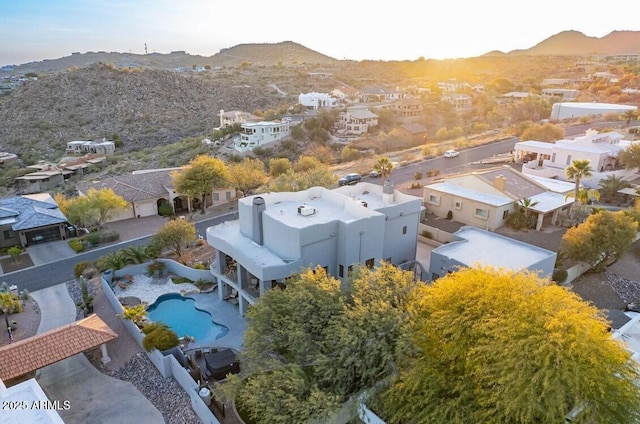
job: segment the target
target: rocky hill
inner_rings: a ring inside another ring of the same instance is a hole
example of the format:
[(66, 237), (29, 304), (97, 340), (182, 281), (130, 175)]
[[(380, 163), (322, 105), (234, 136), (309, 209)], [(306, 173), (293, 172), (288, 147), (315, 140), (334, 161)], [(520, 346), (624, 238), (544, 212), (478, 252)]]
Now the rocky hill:
[(238, 84), (237, 79), (227, 78), (207, 79), (192, 73), (184, 74), (162, 70), (119, 70), (104, 64), (94, 64), (87, 67), (49, 75), (23, 85), (13, 93), (0, 101), (0, 151), (8, 151), (21, 155), (37, 155), (47, 158), (54, 158), (64, 150), (67, 141), (89, 139), (118, 138), (123, 142), (122, 152), (160, 144), (172, 143), (185, 137), (205, 134), (217, 125), (217, 115), (221, 109), (251, 111), (273, 107), (283, 101), (272, 88), (260, 85)]
[(81, 68), (96, 63), (106, 63), (123, 68), (163, 69), (190, 68), (194, 66), (225, 67), (234, 67), (244, 63), (248, 63), (258, 66), (295, 66), (304, 64), (313, 65), (331, 65), (340, 61), (290, 41), (271, 44), (242, 44), (224, 49), (212, 56), (191, 55), (184, 51), (178, 51), (167, 54), (156, 53), (142, 54), (137, 54), (113, 52), (97, 52), (77, 53), (61, 58), (27, 63), (15, 67), (13, 71), (19, 73), (34, 72), (38, 73), (47, 72), (63, 71), (73, 67)]
[(600, 38), (587, 36), (581, 32), (575, 31), (563, 31), (546, 39), (529, 49), (512, 51), (510, 54), (543, 55), (610, 55), (636, 53), (640, 52), (640, 31), (614, 31), (607, 35)]

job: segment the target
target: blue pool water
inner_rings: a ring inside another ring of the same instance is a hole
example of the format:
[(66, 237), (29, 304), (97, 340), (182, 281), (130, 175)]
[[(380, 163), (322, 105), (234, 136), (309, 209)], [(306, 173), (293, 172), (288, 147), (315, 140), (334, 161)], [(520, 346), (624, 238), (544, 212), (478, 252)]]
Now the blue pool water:
[(187, 335), (194, 337), (197, 343), (202, 341), (219, 339), (228, 333), (228, 327), (216, 323), (212, 320), (212, 316), (207, 312), (196, 308), (194, 299), (188, 297), (184, 297), (179, 294), (166, 294), (159, 297), (147, 310), (149, 319), (155, 322), (161, 322), (167, 325), (180, 337)]

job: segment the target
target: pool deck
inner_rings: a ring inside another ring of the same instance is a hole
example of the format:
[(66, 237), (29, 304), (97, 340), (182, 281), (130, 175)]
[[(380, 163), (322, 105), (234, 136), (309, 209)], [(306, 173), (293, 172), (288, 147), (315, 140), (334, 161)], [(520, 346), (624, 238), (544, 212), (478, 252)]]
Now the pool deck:
[(116, 285), (113, 291), (118, 298), (131, 296), (139, 298), (143, 302), (151, 306), (161, 295), (170, 293), (181, 294), (195, 300), (195, 307), (206, 312), (210, 313), (214, 322), (226, 326), (229, 330), (227, 334), (219, 339), (208, 340), (204, 339), (189, 343), (186, 349), (194, 349), (204, 347), (229, 347), (238, 351), (242, 350), (242, 340), (247, 324), (245, 319), (239, 314), (238, 307), (229, 302), (220, 300), (217, 289), (208, 293), (199, 293), (199, 289), (195, 285), (188, 283), (174, 284), (170, 278), (154, 279), (143, 274), (134, 276), (134, 282), (123, 289)]

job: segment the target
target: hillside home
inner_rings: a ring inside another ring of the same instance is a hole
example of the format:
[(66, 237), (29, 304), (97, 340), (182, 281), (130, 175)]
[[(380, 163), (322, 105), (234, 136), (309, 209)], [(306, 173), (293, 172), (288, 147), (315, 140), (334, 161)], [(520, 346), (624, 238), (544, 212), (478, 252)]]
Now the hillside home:
[(467, 110), (472, 108), (472, 97), (466, 94), (458, 93), (448, 93), (441, 96), (440, 100), (444, 102), (448, 102), (456, 110)]
[(625, 169), (618, 159), (619, 152), (628, 148), (631, 144), (640, 143), (640, 141), (634, 141), (624, 140), (624, 135), (614, 131), (599, 133), (595, 128), (587, 131), (585, 135), (571, 140), (561, 140), (551, 143), (530, 140), (516, 143), (514, 150), (514, 154), (516, 162), (523, 162), (522, 172), (527, 175), (533, 175), (566, 180), (565, 170), (575, 160), (589, 160), (594, 171), (592, 177), (586, 177), (581, 180), (584, 185), (595, 189), (601, 180), (610, 175), (614, 175), (627, 180), (633, 179), (637, 169)]
[(313, 92), (309, 93), (301, 93), (299, 96), (298, 103), (304, 106), (308, 109), (315, 110), (322, 108), (329, 108), (337, 106), (338, 100), (332, 97), (326, 93), (322, 93)]
[(364, 103), (369, 102), (375, 103), (376, 102), (390, 102), (395, 101), (401, 99), (403, 95), (402, 91), (397, 88), (380, 88), (376, 87), (374, 88), (366, 88), (360, 91), (360, 101)]
[(216, 249), (215, 261), (210, 268), (219, 283), (219, 297), (237, 294), (242, 315), (267, 289), (286, 284), (286, 279), (308, 267), (321, 266), (331, 275), (341, 280), (347, 278), (352, 267), (358, 263), (372, 268), (383, 260), (399, 266), (411, 262), (416, 258), (418, 227), (421, 211), (421, 198), (396, 191), (390, 181), (383, 186), (366, 182), (331, 190), (315, 186), (305, 191), (269, 193), (241, 198), (238, 202), (239, 219), (207, 228), (207, 242)]
[(410, 118), (415, 118), (421, 116), (423, 112), (423, 107), (422, 103), (417, 99), (408, 98), (404, 98), (397, 101), (392, 104), (394, 110), (399, 118), (403, 119)]
[(16, 154), (5, 152), (0, 152), (0, 167), (4, 167), (3, 168), (18, 164), (18, 157)]
[(501, 103), (514, 103), (519, 102), (534, 95), (528, 92), (509, 92), (501, 95), (496, 98), (497, 101)]
[(115, 142), (102, 139), (102, 141), (71, 141), (67, 143), (65, 154), (79, 155), (94, 154), (106, 156), (113, 155), (115, 152)]
[(31, 195), (17, 196), (0, 199), (0, 247), (9, 247), (18, 245), (24, 247), (52, 241), (63, 240), (73, 234), (73, 227), (69, 226), (67, 219), (51, 196), (45, 193)]
[[(180, 168), (170, 168), (166, 169), (159, 169), (135, 171), (131, 174), (108, 178), (98, 181), (83, 182), (78, 184), (77, 189), (80, 195), (86, 195), (90, 189), (98, 190), (107, 188), (113, 190), (115, 194), (123, 198), (128, 203), (128, 207), (118, 212), (111, 218), (110, 222), (134, 218), (139, 218), (158, 215), (160, 206), (164, 204), (170, 205), (176, 214), (192, 212), (201, 208), (201, 200), (176, 193), (171, 174), (180, 170)], [(214, 206), (230, 202), (236, 198), (236, 189), (229, 187), (214, 190), (205, 196), (205, 207)]]
[(452, 241), (437, 247), (431, 251), (429, 273), (432, 281), (437, 279), (457, 270), (462, 267), (487, 266), (516, 272), (525, 271), (535, 272), (541, 277), (551, 277), (553, 272), (557, 254), (549, 250), (498, 234), (471, 226), (464, 226), (454, 233)]
[(18, 193), (23, 194), (30, 194), (44, 192), (62, 184), (74, 173), (70, 170), (63, 170), (56, 167), (49, 169), (34, 172), (18, 177), (14, 179)]
[(536, 229), (541, 230), (544, 225), (555, 225), (563, 220), (574, 200), (565, 196), (573, 190), (573, 184), (564, 182), (540, 178), (532, 178), (517, 171), (509, 166), (503, 166), (449, 177), (425, 186), (423, 190), (423, 197), (427, 211), (441, 218), (448, 218), (464, 224), (493, 231), (504, 225), (509, 214), (516, 210), (519, 200), (530, 199), (534, 206), (530, 207), (530, 212), (537, 216)]
[(458, 81), (454, 79), (451, 79), (446, 81), (440, 82), (437, 83), (438, 88), (443, 92), (453, 93), (459, 91), (459, 90), (470, 89), (471, 85), (465, 82)]
[(220, 128), (230, 127), (237, 124), (242, 124), (252, 122), (258, 122), (263, 119), (247, 112), (245, 112), (236, 110), (232, 111), (228, 111), (220, 110), (219, 116), (220, 122)]
[(622, 114), (629, 110), (637, 111), (637, 106), (616, 104), (600, 103), (574, 102), (559, 102), (553, 104), (550, 119), (553, 120), (559, 120), (576, 118), (586, 116), (603, 115), (613, 113)]
[(252, 150), (256, 147), (266, 145), (266, 144), (282, 140), (290, 135), (290, 124), (287, 119), (282, 121), (264, 121), (242, 124), (240, 138), (234, 142), (234, 148), (238, 151), (244, 153)]
[(328, 93), (333, 97), (336, 98), (345, 103), (358, 103), (360, 100), (360, 94), (358, 90), (352, 87), (343, 85), (335, 88)]
[(410, 123), (399, 126), (393, 129), (389, 132), (389, 136), (397, 139), (405, 145), (410, 146), (415, 146), (420, 145), (425, 143), (428, 136), (428, 130), (423, 125), (416, 123)]
[(337, 124), (338, 128), (337, 135), (361, 135), (366, 133), (370, 127), (374, 127), (378, 125), (378, 115), (370, 111), (368, 107), (352, 107), (341, 113)]
[(542, 97), (555, 100), (556, 101), (574, 101), (579, 95), (581, 91), (573, 89), (551, 88), (544, 88), (542, 91)]

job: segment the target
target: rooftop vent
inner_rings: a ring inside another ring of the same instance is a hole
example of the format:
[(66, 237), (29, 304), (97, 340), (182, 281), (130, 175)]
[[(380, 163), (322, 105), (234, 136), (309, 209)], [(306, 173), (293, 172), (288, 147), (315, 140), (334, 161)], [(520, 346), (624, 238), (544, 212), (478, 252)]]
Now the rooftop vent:
[(298, 214), (302, 215), (303, 216), (309, 216), (315, 214), (316, 211), (315, 208), (305, 205), (303, 205), (298, 207)]
[(368, 208), (368, 203), (365, 201), (360, 201), (361, 205), (366, 208), (367, 206)]

